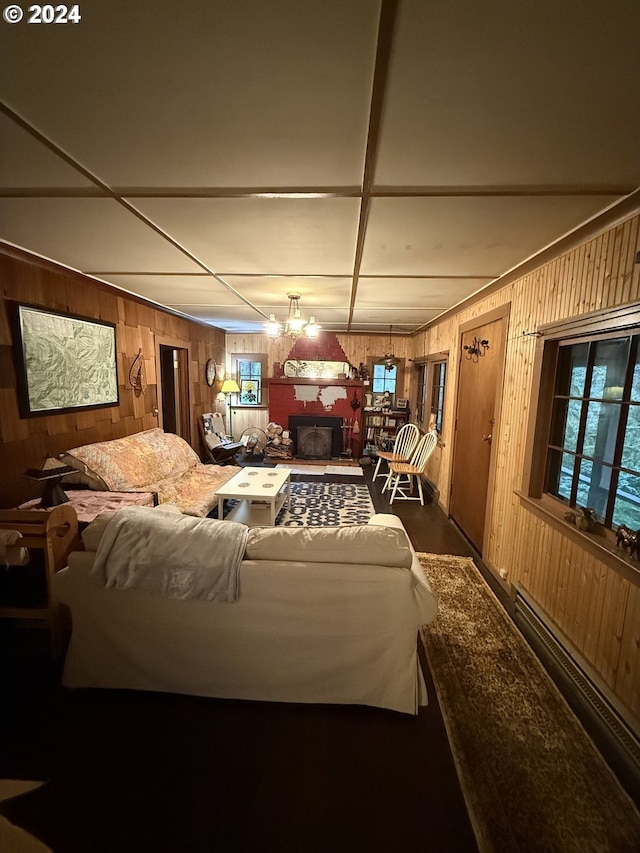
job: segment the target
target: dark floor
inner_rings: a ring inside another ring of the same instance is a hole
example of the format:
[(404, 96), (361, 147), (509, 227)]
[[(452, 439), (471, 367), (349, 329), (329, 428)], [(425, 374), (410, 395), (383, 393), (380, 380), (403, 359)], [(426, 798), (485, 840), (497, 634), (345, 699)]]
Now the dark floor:
[[(430, 674), (423, 660), (430, 702), (415, 718), (379, 709), (353, 706), (314, 706), (232, 701), (126, 691), (68, 690), (60, 687), (60, 667), (42, 655), (15, 652), (36, 648), (33, 631), (4, 635), (2, 726), (0, 733), (0, 777), (47, 780), (41, 790), (3, 803), (1, 812), (45, 841), (57, 853), (197, 851), (360, 853), (403, 849), (426, 851), (475, 851), (476, 845), (459, 785)], [(402, 517), (417, 550), (470, 555), (469, 546), (436, 506), (397, 503), (392, 510)], [(376, 511), (389, 511), (378, 480), (373, 489)], [(367, 468), (359, 483), (371, 480), (371, 468)]]

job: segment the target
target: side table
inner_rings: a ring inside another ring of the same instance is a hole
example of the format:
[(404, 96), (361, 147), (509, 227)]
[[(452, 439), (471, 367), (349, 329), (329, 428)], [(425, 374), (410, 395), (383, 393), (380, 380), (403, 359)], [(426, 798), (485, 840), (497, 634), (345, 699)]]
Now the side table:
[(52, 597), (50, 580), (53, 574), (65, 566), (69, 552), (75, 548), (80, 549), (77, 514), (71, 505), (63, 504), (48, 509), (0, 510), (0, 528), (21, 533), (19, 545), (29, 550), (30, 560), (26, 567), (16, 566), (4, 570), (18, 573), (28, 570), (42, 569), (46, 583), (46, 595), (38, 599), (37, 590), (34, 600), (25, 600), (22, 594), (12, 600), (12, 589), (3, 589), (3, 599), (0, 603), (0, 618), (31, 620), (36, 620), (49, 629), (53, 657), (61, 653), (61, 629), (59, 609)]

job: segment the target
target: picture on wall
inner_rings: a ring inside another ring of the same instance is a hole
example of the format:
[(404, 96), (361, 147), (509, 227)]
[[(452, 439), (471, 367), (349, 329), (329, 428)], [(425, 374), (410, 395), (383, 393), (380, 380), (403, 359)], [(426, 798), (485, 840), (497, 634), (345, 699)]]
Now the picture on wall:
[(17, 305), (18, 352), (18, 386), (21, 417), (119, 405), (116, 354), (115, 324), (72, 315), (66, 315), (27, 305)]
[(258, 380), (241, 380), (240, 385), (239, 405), (259, 405), (260, 401), (260, 384)]

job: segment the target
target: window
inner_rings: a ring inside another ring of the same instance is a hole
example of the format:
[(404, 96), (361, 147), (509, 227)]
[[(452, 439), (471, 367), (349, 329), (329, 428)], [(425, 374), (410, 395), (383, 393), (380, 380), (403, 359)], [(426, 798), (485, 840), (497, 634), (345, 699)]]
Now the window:
[(544, 479), (544, 491), (553, 495), (572, 507), (594, 508), (599, 521), (611, 529), (623, 524), (634, 530), (640, 529), (640, 375), (639, 334), (624, 334), (616, 337), (566, 340), (558, 342), (555, 358), (555, 375)]
[(416, 422), (425, 429), (435, 429), (441, 436), (443, 427), (444, 402), (447, 362), (446, 358), (440, 352), (437, 360), (427, 361), (418, 365), (417, 382)]
[(442, 426), (444, 406), (445, 381), (446, 377), (446, 361), (440, 361), (432, 363), (431, 384), (431, 419), (438, 434), (442, 434)]
[(265, 405), (264, 394), (264, 379), (266, 375), (266, 356), (259, 354), (232, 354), (232, 368), (235, 373), (240, 390), (238, 397), (238, 406), (255, 407)]
[(372, 390), (375, 395), (388, 393), (392, 395), (395, 394), (396, 389), (398, 368), (395, 364), (389, 371), (383, 363), (373, 363), (372, 386)]

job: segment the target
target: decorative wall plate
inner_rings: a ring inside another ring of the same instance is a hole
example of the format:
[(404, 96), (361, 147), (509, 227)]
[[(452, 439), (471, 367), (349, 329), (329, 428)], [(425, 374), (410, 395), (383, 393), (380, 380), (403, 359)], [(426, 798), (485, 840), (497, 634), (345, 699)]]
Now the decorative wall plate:
[(212, 358), (207, 361), (206, 366), (206, 381), (209, 386), (211, 386), (214, 384), (216, 377), (216, 361)]
[(129, 382), (133, 389), (136, 396), (139, 396), (146, 391), (146, 381), (144, 373), (144, 366), (143, 351), (140, 347), (138, 354), (134, 360), (129, 371)]

